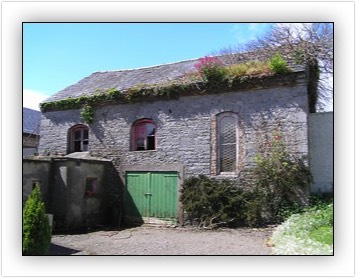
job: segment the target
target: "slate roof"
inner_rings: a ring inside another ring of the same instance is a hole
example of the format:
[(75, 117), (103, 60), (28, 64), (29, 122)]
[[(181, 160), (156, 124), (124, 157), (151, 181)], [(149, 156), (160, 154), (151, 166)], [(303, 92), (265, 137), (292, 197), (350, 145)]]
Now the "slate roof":
[(39, 128), (41, 117), (41, 112), (31, 109), (23, 107), (23, 133), (25, 133), (39, 135)]
[[(169, 64), (165, 64), (149, 67), (136, 69), (111, 71), (100, 72), (96, 72), (74, 84), (62, 90), (45, 100), (43, 103), (78, 97), (85, 95), (89, 96), (95, 94), (95, 90), (104, 90), (114, 88), (118, 90), (128, 89), (129, 88), (139, 84), (157, 84), (166, 81), (178, 80), (188, 73), (195, 70), (194, 66), (198, 61), (200, 59), (193, 59)], [(229, 55), (216, 56), (223, 64), (228, 65), (246, 62), (255, 60), (264, 61), (271, 57), (271, 52), (265, 52), (263, 49), (258, 51)], [(304, 70), (304, 66), (297, 65), (293, 62), (293, 58), (288, 55), (283, 55), (290, 67), (295, 72)]]

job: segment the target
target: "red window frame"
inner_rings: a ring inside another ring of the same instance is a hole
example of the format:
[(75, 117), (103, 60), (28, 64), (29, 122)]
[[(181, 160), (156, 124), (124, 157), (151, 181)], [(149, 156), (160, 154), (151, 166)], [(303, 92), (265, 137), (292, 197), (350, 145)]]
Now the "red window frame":
[(77, 152), (84, 152), (89, 150), (89, 129), (87, 126), (83, 125), (76, 125), (70, 129), (70, 135), (69, 133), (70, 139), (70, 153)]
[(153, 120), (149, 119), (143, 119), (135, 122), (132, 129), (132, 142), (131, 146), (133, 151), (139, 151), (156, 150), (156, 134), (157, 128), (156, 124)]

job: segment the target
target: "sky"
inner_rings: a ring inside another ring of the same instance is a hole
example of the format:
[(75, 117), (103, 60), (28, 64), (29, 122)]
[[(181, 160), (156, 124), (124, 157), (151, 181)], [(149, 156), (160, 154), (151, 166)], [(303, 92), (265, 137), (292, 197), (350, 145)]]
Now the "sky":
[(75, 83), (95, 72), (139, 68), (203, 57), (225, 48), (237, 46), (246, 42), (265, 32), (272, 25), (265, 23), (23, 23), (23, 106), (34, 109), (39, 110), (38, 104), (46, 98)]

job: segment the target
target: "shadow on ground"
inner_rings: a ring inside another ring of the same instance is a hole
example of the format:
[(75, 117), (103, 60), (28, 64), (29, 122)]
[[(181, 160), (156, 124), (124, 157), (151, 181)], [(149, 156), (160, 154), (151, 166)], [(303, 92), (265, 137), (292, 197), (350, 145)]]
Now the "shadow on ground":
[(55, 244), (51, 243), (50, 249), (49, 251), (49, 255), (71, 255), (77, 253), (82, 251), (65, 247)]

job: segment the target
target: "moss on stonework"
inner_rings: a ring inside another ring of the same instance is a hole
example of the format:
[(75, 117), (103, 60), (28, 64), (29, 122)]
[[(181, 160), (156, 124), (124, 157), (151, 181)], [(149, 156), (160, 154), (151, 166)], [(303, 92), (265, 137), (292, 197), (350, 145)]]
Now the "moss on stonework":
[(160, 100), (178, 99), (183, 96), (198, 95), (205, 95), (230, 92), (240, 90), (245, 90), (257, 88), (265, 88), (276, 84), (281, 85), (294, 83), (296, 79), (297, 73), (288, 73), (284, 74), (271, 74), (256, 76), (243, 76), (218, 82), (196, 81), (191, 82), (187, 81), (159, 83), (160, 84), (140, 84), (126, 90), (118, 90), (115, 88), (110, 88), (105, 90), (101, 89), (97, 89), (91, 95), (85, 95), (75, 98), (70, 98), (41, 104), (41, 112), (64, 110), (80, 109), (85, 105), (89, 105), (93, 108), (109, 104), (119, 104), (145, 102)]

